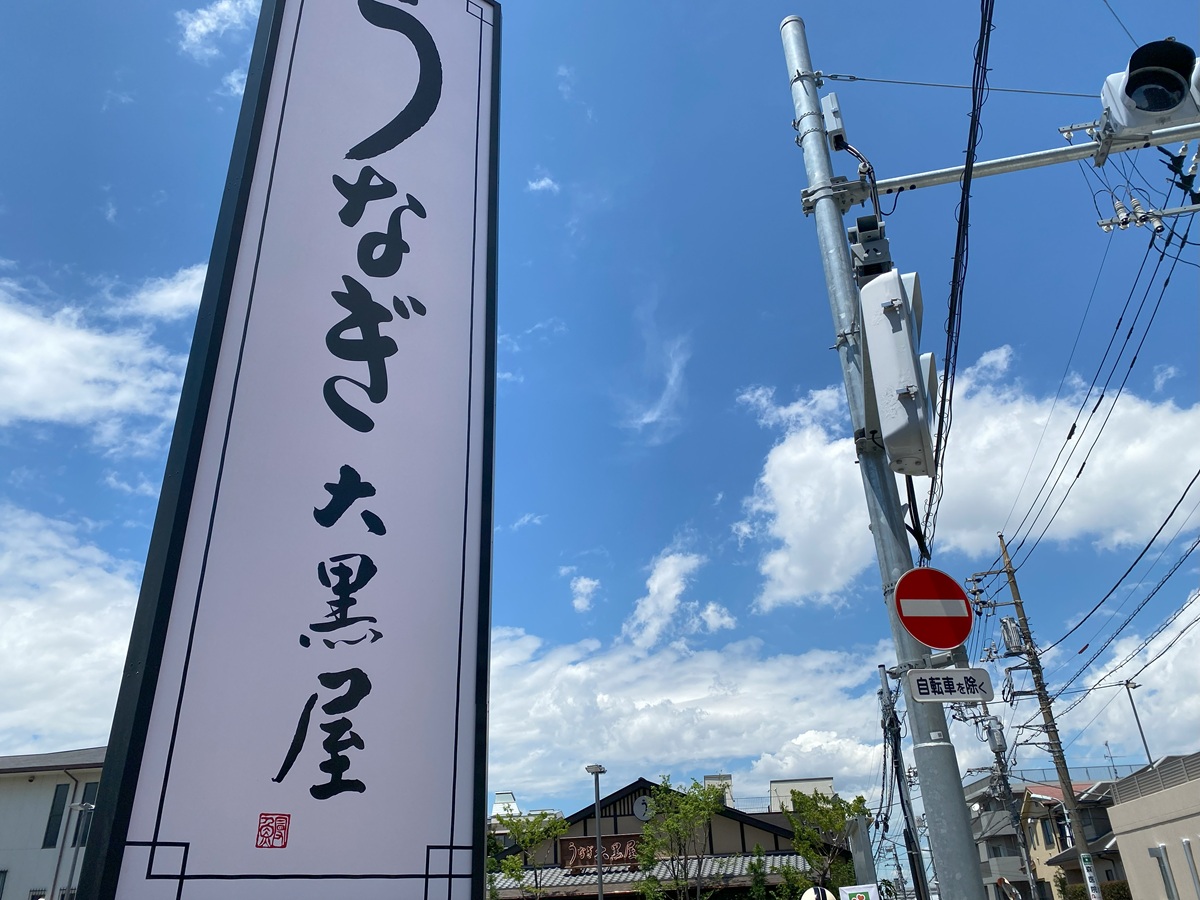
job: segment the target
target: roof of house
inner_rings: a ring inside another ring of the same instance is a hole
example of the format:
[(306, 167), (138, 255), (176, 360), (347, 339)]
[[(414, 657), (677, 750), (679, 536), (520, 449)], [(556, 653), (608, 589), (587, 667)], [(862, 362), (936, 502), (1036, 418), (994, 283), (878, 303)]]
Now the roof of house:
[[(546, 893), (556, 896), (594, 896), (597, 891), (596, 868), (574, 869), (547, 866), (538, 869), (538, 884)], [(702, 859), (701, 874), (708, 888), (749, 885), (751, 875), (747, 868), (755, 857), (752, 853), (723, 856), (709, 856)], [(642, 870), (631, 871), (625, 866), (606, 866), (604, 870), (604, 894), (633, 893), (638, 890), (638, 884), (652, 873), (662, 880), (668, 878), (668, 861), (661, 861), (649, 872)], [(803, 857), (795, 853), (772, 853), (764, 855), (769, 881), (778, 881), (778, 870), (787, 867), (803, 872), (809, 869)], [(500, 891), (516, 891), (519, 883), (509, 877), (497, 874), (495, 878), (495, 887)], [(531, 869), (524, 878), (526, 886), (533, 883), (533, 874)], [(694, 863), (689, 872), (692, 878), (695, 874)]]
[[(1111, 793), (1112, 781), (1105, 780), (1094, 782), (1074, 782), (1072, 786), (1077, 800), (1084, 802), (1099, 802)], [(1060, 785), (1026, 783), (1026, 796), (1043, 803), (1056, 804), (1061, 804), (1063, 800), (1063, 794)]]
[(25, 773), (44, 771), (58, 771), (69, 769), (100, 768), (103, 764), (106, 747), (98, 747), (38, 754), (0, 756), (0, 774)]
[[(775, 824), (756, 815), (746, 813), (728, 805), (718, 810), (717, 814), (754, 827), (790, 840), (794, 837), (791, 829)], [(649, 795), (658, 785), (645, 778), (639, 778), (634, 781), (601, 799), (600, 804), (602, 809), (629, 796)], [(595, 816), (595, 804), (588, 804), (565, 818), (568, 823), (573, 824)]]
[[(1088, 840), (1088, 846), (1092, 853), (1098, 855), (1105, 855), (1117, 848), (1117, 839), (1111, 830), (1095, 838)], [(1078, 848), (1073, 846), (1046, 860), (1046, 866), (1061, 866), (1069, 862), (1078, 867)]]

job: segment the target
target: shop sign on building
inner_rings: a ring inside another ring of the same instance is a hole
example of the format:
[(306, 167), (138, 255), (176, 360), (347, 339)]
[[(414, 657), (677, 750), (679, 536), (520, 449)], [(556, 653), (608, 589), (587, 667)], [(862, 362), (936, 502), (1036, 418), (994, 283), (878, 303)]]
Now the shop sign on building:
[(265, 0), (243, 108), (102, 783), (81, 896), (135, 900), (468, 898), (482, 883), (495, 331), (495, 160), (499, 10), (489, 1)]

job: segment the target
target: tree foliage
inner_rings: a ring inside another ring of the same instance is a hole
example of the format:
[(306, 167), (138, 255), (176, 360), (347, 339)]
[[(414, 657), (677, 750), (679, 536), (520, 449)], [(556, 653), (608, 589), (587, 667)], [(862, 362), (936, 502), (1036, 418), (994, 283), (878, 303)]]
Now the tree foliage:
[[(541, 811), (523, 815), (496, 815), (496, 823), (507, 831), (513, 844), (521, 850), (521, 856), (511, 855), (500, 860), (500, 869), (503, 874), (515, 880), (523, 895), (536, 895), (541, 892), (540, 877), (541, 860), (537, 851), (545, 844), (565, 834), (568, 828), (566, 820), (556, 812)], [(532, 886), (527, 887), (525, 881), (527, 864), (531, 870), (533, 878)]]
[[(684, 791), (672, 785), (669, 776), (665, 776), (660, 784), (655, 786), (650, 795), (652, 818), (645, 824), (638, 850), (638, 864), (648, 874), (638, 885), (646, 900), (704, 900), (702, 866), (709, 853), (709, 824), (713, 816), (724, 806), (724, 785), (704, 785), (694, 780)], [(653, 871), (656, 863), (666, 863), (661, 877)]]
[(857, 816), (870, 814), (865, 799), (860, 795), (849, 802), (836, 794), (827, 795), (817, 792), (810, 794), (793, 789), (791, 793), (791, 809), (783, 809), (793, 831), (793, 841), (796, 851), (808, 864), (810, 877), (814, 885), (837, 891), (838, 887), (854, 885), (856, 881), (854, 867), (848, 853), (850, 824)]

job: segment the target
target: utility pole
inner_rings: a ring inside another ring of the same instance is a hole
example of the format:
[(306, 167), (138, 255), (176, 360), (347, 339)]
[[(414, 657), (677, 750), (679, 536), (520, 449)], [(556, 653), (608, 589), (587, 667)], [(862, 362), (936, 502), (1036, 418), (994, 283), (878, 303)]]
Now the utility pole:
[(1073, 843), (1077, 851), (1084, 878), (1091, 900), (1102, 900), (1093, 863), (1076, 800), (1072, 782), (1054, 717), (1037, 648), (1032, 637), (1015, 577), (1015, 573), (1003, 535), (999, 534), (999, 539), (1004, 565), (1003, 571), (1006, 575), (1016, 613), (1021, 640), (1033, 681), (1051, 754), (1058, 777)]
[(881, 688), (879, 695), (882, 708), (882, 722), (885, 739), (891, 750), (895, 783), (899, 792), (904, 824), (903, 834), (916, 900), (930, 900), (924, 862), (915, 827), (915, 821), (907, 776), (902, 755), (900, 725), (895, 709), (885, 667), (880, 664), (879, 669)]
[(900, 864), (897, 848), (894, 843), (890, 846), (893, 859), (893, 863), (896, 876), (899, 883), (899, 897), (903, 900), (908, 900), (909, 897), (907, 884), (904, 878), (903, 870)]
[(999, 795), (1006, 805), (1015, 834), (1021, 859), (1028, 880), (1030, 900), (1036, 896), (1036, 881), (1034, 869), (1028, 850), (1025, 832), (1021, 822), (1020, 811), (1013, 794), (1008, 772), (1007, 755), (1008, 746), (1004, 734), (1002, 723), (996, 717), (989, 715), (986, 702), (981, 703), (984, 720), (984, 726), (989, 747), (993, 753), (996, 761), (993, 767), (993, 778), (998, 788)]
[[(865, 388), (858, 294), (841, 209), (835, 193), (833, 169), (803, 19), (792, 15), (781, 23), (781, 34), (811, 200), (856, 447), (889, 620), (901, 671), (921, 664), (930, 651), (906, 633), (895, 611), (894, 584), (914, 566), (894, 477), (883, 447), (867, 435)], [(910, 702), (907, 709), (940, 895), (955, 900), (986, 900), (958, 765), (942, 704)]]

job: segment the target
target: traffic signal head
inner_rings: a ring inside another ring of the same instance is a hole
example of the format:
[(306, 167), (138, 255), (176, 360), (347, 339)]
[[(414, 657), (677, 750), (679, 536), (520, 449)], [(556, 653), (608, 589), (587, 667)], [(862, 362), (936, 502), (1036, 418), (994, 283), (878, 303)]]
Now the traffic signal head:
[(903, 475), (928, 476), (933, 474), (932, 406), (936, 390), (936, 368), (932, 355), (919, 352), (922, 312), (920, 281), (915, 274), (902, 274), (893, 269), (871, 279), (860, 288), (860, 319), (864, 346), (868, 417), (868, 431), (878, 431), (873, 437), (882, 443), (892, 470)]
[(1104, 122), (1116, 132), (1149, 131), (1165, 127), (1200, 122), (1200, 73), (1195, 52), (1185, 44), (1169, 38), (1138, 47), (1131, 56), (1127, 71), (1108, 76), (1103, 85), (1101, 96), (1104, 109)]

